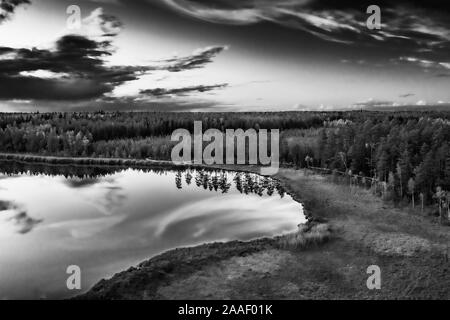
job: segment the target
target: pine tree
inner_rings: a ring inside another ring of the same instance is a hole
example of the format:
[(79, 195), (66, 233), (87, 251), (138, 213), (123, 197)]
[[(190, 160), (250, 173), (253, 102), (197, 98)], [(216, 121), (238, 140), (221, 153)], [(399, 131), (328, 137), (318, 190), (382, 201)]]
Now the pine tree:
[(415, 174), (416, 178), (415, 180), (417, 188), (424, 193), (425, 196), (433, 194), (433, 188), (435, 184), (437, 178), (437, 174), (439, 170), (438, 166), (438, 162), (436, 160), (432, 151), (430, 151), (426, 154), (425, 158), (419, 166), (415, 170)]
[(415, 182), (413, 178), (410, 178), (408, 181), (408, 192), (411, 196), (412, 204), (413, 209), (415, 206), (414, 200), (415, 192)]

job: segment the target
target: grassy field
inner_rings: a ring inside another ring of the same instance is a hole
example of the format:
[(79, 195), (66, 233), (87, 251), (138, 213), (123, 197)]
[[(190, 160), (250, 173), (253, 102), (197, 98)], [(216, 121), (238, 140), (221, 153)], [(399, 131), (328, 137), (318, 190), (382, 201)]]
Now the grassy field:
[[(438, 224), (438, 219), (388, 205), (368, 191), (356, 188), (352, 189), (331, 183), (325, 177), (306, 173), (302, 170), (282, 169), (277, 176), (294, 199), (304, 204), (310, 215), (320, 220), (328, 220), (326, 224), (318, 224), (307, 236), (301, 229), (298, 234), (252, 241), (206, 244), (198, 247), (176, 249), (160, 255), (116, 275), (111, 280), (102, 280), (90, 292), (78, 298), (91, 299), (414, 299), (421, 298), (450, 299), (450, 265), (448, 260), (450, 239), (450, 228)], [(368, 277), (367, 268), (373, 264), (381, 268), (381, 290), (369, 290), (366, 285)]]

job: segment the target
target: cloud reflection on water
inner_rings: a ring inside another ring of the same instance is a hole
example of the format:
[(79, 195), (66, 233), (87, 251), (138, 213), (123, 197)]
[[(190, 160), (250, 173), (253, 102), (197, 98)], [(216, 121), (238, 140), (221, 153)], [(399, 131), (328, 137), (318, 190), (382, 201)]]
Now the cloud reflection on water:
[(8, 229), (13, 232), (21, 234), (25, 234), (31, 232), (35, 226), (42, 222), (42, 219), (37, 219), (30, 217), (25, 209), (15, 203), (11, 201), (5, 200), (0, 200), (0, 229)]

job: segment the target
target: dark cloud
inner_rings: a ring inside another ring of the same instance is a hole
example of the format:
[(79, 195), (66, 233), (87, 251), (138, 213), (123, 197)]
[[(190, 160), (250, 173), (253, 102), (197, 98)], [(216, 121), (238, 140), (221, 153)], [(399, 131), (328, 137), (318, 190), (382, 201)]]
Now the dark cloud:
[[(172, 72), (179, 72), (203, 67), (212, 61), (215, 56), (227, 48), (223, 46), (209, 47), (195, 51), (192, 55), (159, 61), (153, 65), (133, 66), (107, 66), (104, 59), (113, 54), (112, 37), (116, 36), (122, 28), (122, 23), (115, 17), (104, 13), (102, 8), (97, 8), (83, 21), (93, 33), (93, 38), (78, 34), (66, 35), (57, 40), (54, 49), (34, 49), (0, 47), (0, 100), (68, 101), (83, 101), (101, 98), (110, 93), (118, 86), (130, 81), (137, 80), (141, 75), (160, 70), (166, 70)], [(7, 3), (17, 5), (18, 1), (10, 1)], [(13, 7), (7, 7), (9, 12), (13, 12)]]
[(403, 98), (412, 97), (410, 96), (415, 96), (415, 94), (411, 93), (405, 93), (407, 94), (403, 94), (399, 95), (399, 97)]
[(141, 90), (139, 94), (156, 97), (165, 97), (175, 95), (182, 96), (190, 93), (197, 92), (207, 92), (218, 89), (227, 87), (227, 84), (219, 84), (206, 86), (202, 85), (170, 89), (160, 88)]
[[(198, 50), (191, 55), (184, 57), (177, 57), (160, 61), (153, 65), (133, 66), (107, 66), (104, 59), (113, 54), (114, 50), (112, 44), (113, 38), (121, 31), (123, 26), (120, 20), (114, 16), (105, 14), (102, 8), (96, 8), (88, 17), (83, 20), (87, 34), (83, 35), (77, 34), (66, 35), (57, 40), (53, 49), (21, 48), (0, 47), (0, 100), (31, 101), (61, 101), (68, 102), (102, 100), (118, 86), (130, 81), (136, 80), (144, 74), (160, 70), (166, 70), (172, 72), (179, 72), (203, 67), (212, 61), (215, 56), (227, 48), (223, 46), (216, 46)], [(18, 5), (28, 3), (28, 0), (0, 0), (0, 21), (10, 16)], [(205, 87), (204, 92), (211, 88)]]
[(10, 17), (11, 13), (12, 15), (17, 6), (25, 4), (30, 4), (30, 0), (0, 0), (0, 23), (4, 20)]
[(178, 72), (188, 70), (195, 69), (203, 67), (207, 64), (212, 62), (213, 58), (223, 51), (227, 49), (227, 46), (213, 46), (202, 49), (200, 49), (188, 56), (182, 57), (177, 57), (161, 61), (163, 64), (162, 69), (167, 70), (171, 72)]
[[(0, 47), (0, 100), (54, 100), (59, 101), (68, 100), (73, 101), (97, 98), (112, 91), (115, 87), (125, 82), (137, 79), (139, 75), (149, 70), (149, 67), (129, 66), (105, 66), (104, 58), (113, 53), (110, 37), (116, 36), (122, 27), (121, 22), (113, 16), (107, 15), (100, 8), (93, 11), (84, 21), (84, 25), (99, 29), (95, 40), (83, 35), (73, 34), (64, 36), (57, 40), (53, 49), (35, 49)], [(12, 13), (14, 8), (21, 1), (8, 1), (10, 5), (7, 11)]]
[(0, 48), (0, 54), (7, 57), (0, 60), (0, 99), (30, 99), (41, 100), (45, 99), (54, 100), (78, 100), (95, 98), (112, 91), (114, 87), (128, 81), (137, 79), (139, 74), (147, 68), (126, 66), (106, 67), (103, 58), (111, 54), (109, 41), (98, 42), (79, 35), (67, 35), (56, 41), (56, 49), (52, 50)]

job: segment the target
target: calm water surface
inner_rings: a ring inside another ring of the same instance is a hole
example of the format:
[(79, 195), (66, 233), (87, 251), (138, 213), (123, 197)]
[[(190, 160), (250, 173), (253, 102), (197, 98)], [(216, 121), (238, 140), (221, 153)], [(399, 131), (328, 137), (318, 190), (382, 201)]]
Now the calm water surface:
[[(96, 282), (171, 248), (194, 245), (212, 241), (245, 240), (263, 236), (270, 236), (295, 230), (297, 224), (304, 221), (301, 204), (297, 203), (272, 180), (255, 175), (229, 172), (183, 171), (146, 171), (126, 169), (99, 175), (48, 174), (45, 170), (34, 171), (29, 169), (10, 171), (0, 165), (0, 299), (66, 298), (87, 290)], [(66, 270), (68, 265), (78, 265), (82, 272), (82, 291), (69, 291), (66, 286)]]

